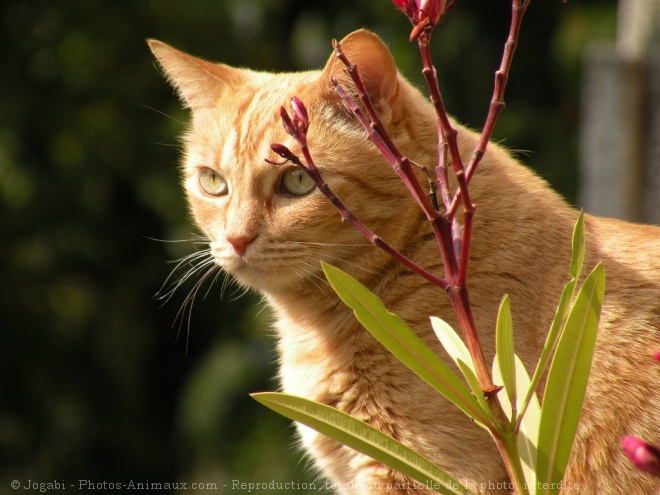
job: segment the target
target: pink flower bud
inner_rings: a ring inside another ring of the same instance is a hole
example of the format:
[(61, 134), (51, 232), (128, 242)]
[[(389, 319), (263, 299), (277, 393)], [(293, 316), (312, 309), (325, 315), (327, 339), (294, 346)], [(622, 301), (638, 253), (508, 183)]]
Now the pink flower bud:
[(419, 0), (393, 0), (393, 1), (397, 8), (398, 8), (412, 20), (415, 16), (419, 9)]
[(410, 18), (413, 23), (417, 24), (422, 22), (426, 24), (426, 18), (432, 27), (437, 24), (444, 13), (446, 5), (446, 0), (393, 0), (394, 4), (405, 14)]
[(280, 115), (282, 119), (283, 126), (286, 132), (290, 135), (294, 137), (296, 136), (296, 129), (289, 115), (284, 107), (281, 107), (280, 111)]
[(291, 98), (291, 108), (294, 116), (293, 121), (297, 128), (304, 134), (306, 134), (309, 126), (309, 119), (307, 110), (303, 102), (295, 96)]
[(632, 464), (642, 471), (649, 473), (656, 476), (660, 476), (660, 449), (651, 445), (633, 436), (625, 436), (621, 442), (622, 448)]
[(657, 352), (654, 356), (655, 359), (660, 362), (660, 352)]
[[(274, 143), (270, 145), (271, 150), (286, 160), (292, 161), (290, 160), (295, 157), (292, 152), (285, 146), (278, 143)], [(267, 160), (270, 163), (276, 163), (271, 161)]]
[(423, 20), (423, 16), (424, 17), (428, 18), (432, 25), (436, 25), (440, 20), (445, 11), (446, 0), (421, 0), (421, 5), (419, 6), (419, 10), (424, 13), (420, 16), (420, 20)]

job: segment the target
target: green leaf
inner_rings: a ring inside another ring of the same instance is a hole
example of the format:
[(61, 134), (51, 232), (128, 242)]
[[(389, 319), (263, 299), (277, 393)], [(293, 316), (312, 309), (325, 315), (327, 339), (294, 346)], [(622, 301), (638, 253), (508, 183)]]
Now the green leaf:
[(352, 277), (338, 269), (324, 263), (322, 265), (327, 278), (335, 291), (344, 302), (353, 309), (358, 320), (374, 337), (404, 364), (470, 417), (484, 426), (491, 425), (490, 412), (484, 411), (465, 385), (451, 369), (434, 353), (400, 317), (389, 312), (380, 299)]
[(473, 395), (484, 411), (490, 411), (490, 409), (485, 396), (482, 388), (474, 372), (465, 362), (458, 358), (457, 363), (459, 368), (464, 376), (471, 390)]
[(430, 317), (432, 327), (437, 337), (440, 341), (446, 351), (458, 366), (458, 360), (461, 360), (465, 365), (469, 367), (474, 374), (476, 374), (472, 358), (464, 342), (451, 326), (443, 320), (437, 317)]
[[(519, 455), (523, 465), (523, 469), (527, 486), (531, 489), (536, 483), (537, 445), (540, 424), (541, 408), (539, 401), (538, 396), (534, 393), (524, 414), (520, 415), (518, 419), (519, 424), (517, 441), (518, 445)], [(519, 390), (524, 390), (530, 387), (530, 378), (521, 360), (516, 355), (516, 377)], [(522, 411), (522, 404), (518, 403), (518, 410)]]
[(484, 411), (490, 411), (481, 387), (476, 376), (473, 360), (464, 342), (451, 326), (443, 320), (437, 317), (430, 317), (432, 326), (436, 335), (445, 349), (462, 373), (472, 392)]
[(474, 493), (466, 488), (455, 478), (439, 468), (426, 458), (369, 425), (361, 421), (333, 408), (307, 399), (280, 393), (260, 393), (251, 395), (254, 399), (275, 411), (293, 420), (297, 421), (394, 469), (408, 476), (442, 494), (453, 495), (474, 495)]
[(567, 311), (575, 290), (576, 281), (574, 278), (564, 287), (553, 321), (532, 379), (525, 404), (527, 404), (547, 369), (547, 367), (555, 350), (561, 334)]
[(565, 286), (560, 297), (560, 300), (557, 308), (538, 363), (531, 382), (522, 411), (526, 408), (542, 377), (545, 373), (548, 365), (557, 345), (560, 336), (564, 327), (570, 302), (574, 295), (577, 282), (581, 273), (584, 260), (585, 250), (585, 238), (584, 217), (581, 211), (574, 229), (572, 240), (572, 254), (570, 266), (570, 271), (572, 278)]
[(514, 404), (512, 415), (514, 418), (518, 407), (516, 397), (516, 377), (514, 355), (513, 325), (509, 297), (505, 295), (500, 305), (497, 319), (496, 332), (496, 354), (503, 382), (510, 404)]
[(585, 236), (584, 215), (582, 210), (580, 213), (574, 229), (572, 240), (572, 256), (570, 268), (571, 274), (575, 280), (579, 279), (583, 265), (585, 254)]
[[(535, 472), (537, 455), (537, 444), (541, 410), (537, 395), (533, 393), (525, 412), (522, 407), (523, 396), (518, 395), (518, 410), (521, 411), (515, 419), (514, 431), (518, 430), (517, 437), (518, 454), (521, 460), (527, 486), (531, 488), (535, 485), (536, 476)], [(531, 382), (526, 369), (519, 357), (515, 355), (516, 386), (518, 390), (528, 390)], [(497, 394), (503, 410), (510, 418), (513, 413), (507, 394)], [(493, 364), (493, 380), (502, 380), (497, 358)]]
[(559, 486), (566, 468), (577, 428), (586, 390), (604, 295), (605, 275), (603, 265), (599, 264), (586, 279), (569, 314), (550, 368), (542, 407), (538, 443), (537, 470), (537, 495), (559, 494)]

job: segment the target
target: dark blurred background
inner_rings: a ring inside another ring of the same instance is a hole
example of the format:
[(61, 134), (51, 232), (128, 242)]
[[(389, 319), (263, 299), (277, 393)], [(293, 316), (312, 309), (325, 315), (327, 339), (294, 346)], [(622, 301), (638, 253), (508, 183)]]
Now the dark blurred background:
[[(78, 0), (43, 1), (5, 0), (0, 8), (0, 282), (0, 493), (11, 493), (10, 482), (147, 482), (217, 483), (219, 493), (231, 492), (231, 482), (307, 481), (315, 477), (293, 444), (290, 423), (251, 400), (248, 392), (276, 389), (273, 343), (268, 326), (268, 313), (254, 296), (233, 297), (231, 287), (220, 297), (222, 280), (204, 286), (180, 328), (176, 316), (194, 282), (185, 283), (165, 305), (153, 298), (179, 258), (195, 251), (194, 236), (178, 182), (178, 143), (187, 115), (155, 66), (144, 40), (152, 36), (204, 58), (262, 70), (297, 70), (321, 67), (330, 53), (330, 41), (363, 26), (374, 30), (388, 42), (404, 74), (421, 83), (416, 49), (406, 41), (410, 26), (389, 0), (336, 0), (330, 3), (287, 0), (174, 1)], [(506, 96), (507, 106), (494, 137), (514, 150), (525, 150), (525, 161), (570, 200), (575, 202), (581, 57), (586, 41), (615, 37), (616, 5), (612, 0), (544, 1), (531, 2)], [(509, 25), (508, 0), (459, 0), (434, 38), (435, 60), (448, 110), (463, 123), (480, 128), (487, 110), (493, 78)]]

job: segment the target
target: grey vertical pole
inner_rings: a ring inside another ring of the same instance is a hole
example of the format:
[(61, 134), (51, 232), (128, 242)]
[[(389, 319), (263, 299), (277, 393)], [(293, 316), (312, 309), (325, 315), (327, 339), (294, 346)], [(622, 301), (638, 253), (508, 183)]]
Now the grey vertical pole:
[(617, 43), (613, 45), (591, 45), (585, 53), (585, 72), (583, 94), (580, 145), (580, 203), (588, 213), (650, 223), (660, 223), (660, 56), (654, 55), (660, 45), (655, 43), (659, 32), (660, 0), (619, 0)]
[(646, 103), (648, 109), (644, 169), (644, 193), (643, 218), (644, 222), (660, 225), (660, 39), (651, 51), (648, 66), (647, 80)]
[(612, 217), (635, 221), (641, 219), (641, 176), (643, 137), (642, 130), (642, 89), (642, 67), (638, 62), (624, 60), (608, 45), (591, 45), (585, 55), (585, 75), (583, 87), (580, 147), (580, 201), (586, 212), (601, 216)]

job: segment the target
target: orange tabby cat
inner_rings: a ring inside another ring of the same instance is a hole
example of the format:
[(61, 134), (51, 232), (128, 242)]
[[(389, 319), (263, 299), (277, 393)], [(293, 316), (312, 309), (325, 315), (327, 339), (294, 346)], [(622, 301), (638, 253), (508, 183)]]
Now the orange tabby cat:
[[(393, 171), (332, 91), (330, 79), (333, 75), (348, 83), (341, 64), (332, 56), (323, 71), (283, 74), (261, 73), (202, 61), (155, 40), (149, 45), (192, 113), (192, 122), (185, 136), (184, 183), (194, 220), (209, 238), (213, 259), (238, 282), (261, 292), (276, 312), (282, 390), (328, 404), (361, 419), (419, 451), (477, 491), (489, 494), (509, 493), (502, 461), (488, 434), (399, 363), (363, 329), (326, 283), (318, 263), (322, 260), (339, 266), (373, 290), (390, 310), (403, 317), (430, 346), (442, 353), (429, 322), (429, 315), (439, 315), (458, 328), (445, 294), (365, 241), (355, 229), (341, 222), (338, 214), (300, 168), (270, 164), (264, 159), (279, 160), (270, 149), (270, 143), (283, 143), (296, 152), (298, 148), (282, 128), (278, 110), (295, 94), (307, 105), (312, 120), (308, 140), (317, 165), (332, 188), (365, 224), (410, 258), (435, 273), (443, 273), (436, 242), (424, 218)], [(652, 357), (660, 348), (660, 229), (586, 216), (587, 244), (586, 270), (603, 260), (607, 274), (606, 297), (587, 397), (563, 493), (611, 495), (655, 493), (660, 482), (632, 467), (622, 453), (619, 439), (630, 433), (660, 444), (660, 367)], [(570, 240), (577, 213), (544, 182), (493, 143), (471, 183), (472, 199), (478, 204), (469, 280), (476, 322), (489, 363), (493, 360), (496, 312), (503, 294), (511, 294), (517, 351), (530, 370), (535, 365), (568, 272)], [(389, 51), (376, 35), (359, 30), (342, 41), (343, 50), (358, 67), (393, 139), (401, 151), (419, 163), (432, 167), (437, 161), (435, 114), (428, 100), (399, 75)], [(431, 492), (381, 464), (301, 426), (302, 443), (341, 494), (423, 494)], [(461, 152), (468, 158), (478, 136), (458, 125)]]

